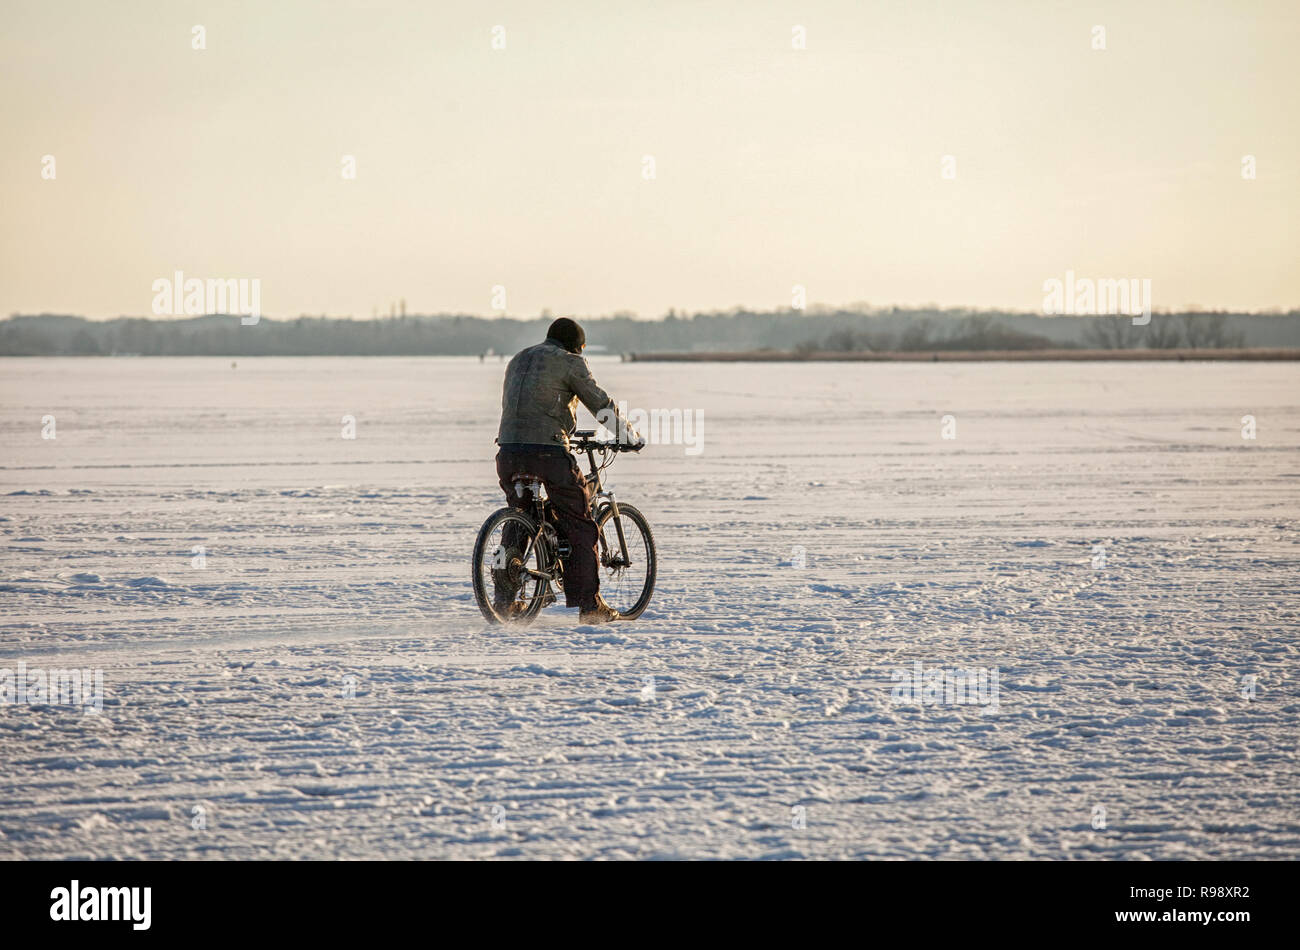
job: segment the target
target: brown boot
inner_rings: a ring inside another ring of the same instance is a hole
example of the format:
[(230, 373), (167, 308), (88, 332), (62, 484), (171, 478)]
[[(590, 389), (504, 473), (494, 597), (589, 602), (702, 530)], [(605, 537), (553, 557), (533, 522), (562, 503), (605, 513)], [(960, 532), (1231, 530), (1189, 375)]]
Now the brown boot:
[(620, 619), (621, 615), (613, 608), (604, 602), (600, 595), (596, 593), (593, 605), (580, 608), (579, 619), (582, 624), (598, 624), (611, 622)]

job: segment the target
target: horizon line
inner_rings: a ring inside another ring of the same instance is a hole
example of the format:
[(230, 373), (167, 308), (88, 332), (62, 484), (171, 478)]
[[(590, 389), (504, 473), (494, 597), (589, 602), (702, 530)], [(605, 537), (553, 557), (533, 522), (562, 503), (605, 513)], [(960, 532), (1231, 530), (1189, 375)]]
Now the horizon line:
[[(997, 307), (918, 305), (845, 305), (813, 304), (803, 309), (788, 308), (754, 309), (738, 305), (724, 309), (687, 311), (673, 308), (659, 316), (643, 317), (631, 311), (616, 311), (605, 314), (579, 314), (548, 311), (533, 315), (504, 313), (490, 314), (445, 311), (441, 312), (419, 312), (357, 316), (352, 314), (304, 313), (274, 316), (262, 312), (258, 319), (273, 322), (305, 319), (367, 322), (424, 318), (456, 318), (488, 321), (509, 320), (521, 322), (535, 322), (562, 317), (593, 321), (629, 320), (636, 322), (660, 322), (670, 319), (692, 319), (699, 316), (734, 316), (745, 315), (822, 317), (840, 314), (875, 315), (918, 312), (979, 314), (1037, 317), (1043, 319), (1066, 317), (1125, 316), (1129, 313), (1044, 313), (1040, 310)], [(45, 318), (81, 319), (90, 322), (107, 322), (117, 320), (145, 320), (158, 323), (179, 323), (211, 318), (241, 317), (239, 313), (209, 313), (186, 315), (156, 314), (140, 315), (88, 316), (84, 314), (43, 311), (36, 313), (14, 311), (5, 320)], [(1285, 307), (1278, 305), (1262, 309), (1209, 308), (1196, 304), (1187, 304), (1180, 308), (1151, 308), (1152, 315), (1217, 314), (1247, 316), (1284, 316), (1300, 314), (1300, 305)]]

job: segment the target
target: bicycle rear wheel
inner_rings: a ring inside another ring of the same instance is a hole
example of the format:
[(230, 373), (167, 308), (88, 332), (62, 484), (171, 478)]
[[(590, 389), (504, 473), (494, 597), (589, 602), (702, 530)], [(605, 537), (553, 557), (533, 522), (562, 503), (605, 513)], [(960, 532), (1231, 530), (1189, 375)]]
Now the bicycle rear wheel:
[(472, 565), (474, 594), (480, 611), (489, 623), (530, 623), (542, 609), (549, 581), (535, 575), (548, 572), (554, 557), (533, 518), (522, 512), (508, 507), (500, 509), (487, 519), (481, 528), (475, 544)]
[[(619, 515), (615, 520), (612, 506), (605, 505), (596, 517), (600, 538), (598, 545), (600, 592), (602, 599), (621, 614), (623, 619), (634, 619), (642, 613), (648, 604), (654, 589), (657, 569), (657, 559), (652, 531), (645, 517), (634, 506), (618, 503)], [(623, 557), (618, 532), (620, 522), (626, 540), (627, 558)]]

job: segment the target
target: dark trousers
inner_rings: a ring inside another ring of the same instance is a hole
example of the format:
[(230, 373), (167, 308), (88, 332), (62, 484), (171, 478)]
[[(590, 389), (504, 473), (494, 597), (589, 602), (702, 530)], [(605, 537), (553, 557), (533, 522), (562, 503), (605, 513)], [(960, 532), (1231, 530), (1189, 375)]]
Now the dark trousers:
[[(506, 495), (508, 504), (513, 508), (528, 509), (533, 504), (529, 492), (522, 499), (515, 494), (512, 476), (524, 472), (540, 478), (545, 486), (559, 531), (569, 543), (571, 554), (564, 564), (564, 589), (567, 607), (592, 606), (599, 587), (596, 547), (597, 527), (590, 514), (591, 493), (573, 456), (561, 446), (507, 444), (500, 447), (496, 462), (500, 484)], [(510, 543), (513, 539), (503, 537), (503, 542)]]

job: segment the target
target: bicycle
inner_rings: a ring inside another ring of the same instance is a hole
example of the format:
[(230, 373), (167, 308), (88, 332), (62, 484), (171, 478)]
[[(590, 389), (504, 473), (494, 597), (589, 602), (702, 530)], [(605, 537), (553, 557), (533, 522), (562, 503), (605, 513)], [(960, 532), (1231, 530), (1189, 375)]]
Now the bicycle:
[[(475, 543), (473, 558), (473, 586), (478, 607), (489, 623), (531, 623), (545, 606), (556, 601), (555, 587), (562, 590), (564, 562), (570, 550), (567, 542), (558, 532), (555, 519), (541, 479), (527, 472), (516, 473), (512, 485), (517, 497), (530, 499), (525, 508), (503, 507), (492, 514), (482, 525)], [(645, 610), (655, 586), (657, 563), (653, 535), (647, 520), (637, 508), (617, 501), (614, 492), (604, 488), (603, 474), (619, 452), (633, 448), (619, 442), (596, 441), (594, 431), (576, 431), (569, 447), (586, 456), (590, 471), (583, 478), (593, 489), (592, 516), (598, 528), (597, 550), (601, 597), (625, 619), (635, 619)]]

